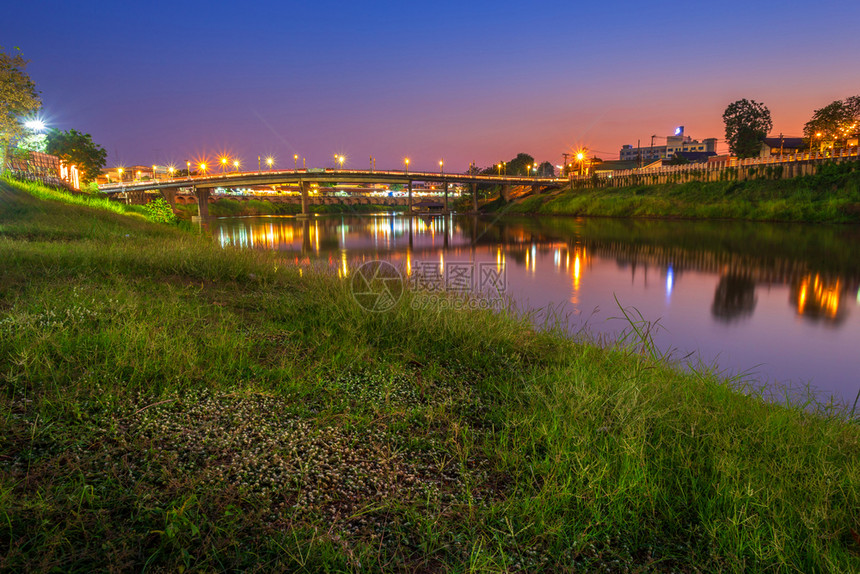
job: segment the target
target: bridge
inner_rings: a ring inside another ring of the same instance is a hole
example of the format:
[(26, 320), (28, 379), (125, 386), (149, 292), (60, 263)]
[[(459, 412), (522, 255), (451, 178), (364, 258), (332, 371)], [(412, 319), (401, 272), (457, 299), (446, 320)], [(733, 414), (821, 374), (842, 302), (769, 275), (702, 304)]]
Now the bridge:
[(407, 189), (407, 208), (412, 213), (413, 203), (413, 182), (439, 183), (442, 187), (444, 196), (444, 211), (448, 212), (448, 192), (450, 184), (470, 185), (472, 193), (474, 212), (478, 209), (476, 188), (478, 184), (501, 185), (501, 196), (506, 200), (510, 199), (511, 188), (515, 186), (530, 187), (535, 194), (546, 188), (568, 184), (568, 178), (466, 174), (435, 172), (413, 172), (406, 170), (395, 171), (326, 169), (302, 169), (289, 170), (261, 170), (250, 172), (237, 172), (99, 185), (100, 191), (109, 194), (125, 193), (142, 197), (146, 191), (159, 191), (172, 206), (175, 202), (175, 193), (181, 189), (191, 189), (197, 199), (199, 217), (207, 218), (209, 198), (215, 189), (290, 184), (297, 184), (301, 195), (302, 214), (308, 215), (308, 198), (313, 184), (328, 183), (379, 184), (384, 183), (405, 185)]

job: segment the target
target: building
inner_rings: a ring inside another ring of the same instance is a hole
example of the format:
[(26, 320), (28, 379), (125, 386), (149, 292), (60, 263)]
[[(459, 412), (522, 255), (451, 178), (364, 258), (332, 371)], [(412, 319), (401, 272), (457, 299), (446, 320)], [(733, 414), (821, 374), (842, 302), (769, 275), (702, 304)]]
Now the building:
[(592, 165), (593, 172), (597, 174), (608, 174), (617, 171), (638, 169), (639, 165), (636, 161), (626, 160), (606, 160), (601, 162), (594, 162)]
[(675, 135), (665, 136), (666, 145), (659, 145), (635, 147), (629, 144), (622, 146), (619, 155), (620, 161), (636, 161), (638, 165), (645, 165), (661, 159), (671, 159), (676, 153), (701, 152), (709, 152), (709, 154), (716, 154), (717, 138), (707, 138), (701, 141), (695, 140), (683, 134), (683, 126), (675, 130)]
[(37, 151), (21, 150), (10, 148), (10, 152), (5, 159), (5, 169), (9, 169), (19, 177), (39, 181), (53, 185), (62, 185), (75, 190), (80, 190), (80, 174), (76, 165), (68, 165), (56, 156)]
[(807, 146), (802, 137), (790, 137), (781, 136), (777, 137), (768, 137), (763, 140), (759, 155), (763, 158), (776, 157), (783, 155), (791, 155), (807, 149)]

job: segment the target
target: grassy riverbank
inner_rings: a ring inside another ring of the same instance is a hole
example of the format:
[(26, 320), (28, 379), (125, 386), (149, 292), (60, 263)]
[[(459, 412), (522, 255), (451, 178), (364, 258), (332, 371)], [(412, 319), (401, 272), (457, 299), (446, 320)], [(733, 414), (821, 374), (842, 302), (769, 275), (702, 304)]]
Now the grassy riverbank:
[(860, 223), (860, 162), (823, 166), (820, 174), (784, 180), (756, 180), (652, 185), (567, 191), (557, 194), (530, 197), (510, 205), (503, 205), (497, 202), (489, 206), (489, 210), (526, 214), (624, 217), (648, 217), (806, 222)]
[[(301, 213), (301, 206), (297, 204), (275, 203), (269, 201), (253, 199), (246, 201), (242, 201), (231, 199), (222, 199), (209, 205), (210, 215), (214, 217), (273, 215), (296, 215)], [(405, 206), (357, 205), (309, 205), (310, 213), (325, 214), (343, 213), (358, 214), (377, 213), (395, 211), (405, 211)], [(175, 206), (175, 210), (180, 217), (187, 219), (197, 215), (198, 209), (196, 204), (183, 204)]]
[(837, 412), (814, 414), (742, 395), (707, 373), (678, 374), (643, 344), (606, 349), (540, 332), (513, 316), (412, 307), (410, 292), (388, 313), (366, 313), (354, 302), (347, 283), (328, 273), (293, 267), (271, 253), (221, 249), (204, 237), (106, 209), (39, 198), (0, 181), (0, 571), (194, 570), (403, 571), (851, 571), (860, 570), (860, 429)]

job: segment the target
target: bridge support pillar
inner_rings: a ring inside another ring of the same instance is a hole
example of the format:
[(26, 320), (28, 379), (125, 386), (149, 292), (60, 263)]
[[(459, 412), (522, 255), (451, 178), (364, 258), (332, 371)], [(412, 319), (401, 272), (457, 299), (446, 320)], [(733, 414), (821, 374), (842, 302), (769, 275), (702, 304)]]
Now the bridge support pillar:
[(176, 188), (164, 188), (160, 191), (162, 196), (169, 205), (173, 208), (176, 204), (175, 198), (176, 192)]
[(204, 221), (209, 218), (209, 211), (208, 207), (209, 203), (209, 199), (211, 192), (211, 188), (194, 188), (194, 193), (197, 198), (198, 206), (198, 215), (192, 218), (192, 221)]
[(533, 184), (531, 187), (531, 194), (533, 195), (537, 195), (539, 194), (541, 190), (541, 186), (537, 184)]
[(444, 182), (444, 214), (448, 215), (449, 211), (449, 199), (448, 195), (449, 189), (449, 184), (446, 180), (446, 182)]
[(307, 181), (300, 181), (299, 183), (301, 199), (301, 215), (308, 215), (308, 189), (310, 185)]
[(501, 185), (500, 195), (504, 203), (505, 202), (506, 203), (510, 201), (511, 186), (509, 185)]
[(145, 197), (145, 191), (141, 190), (130, 190), (126, 192), (127, 203), (131, 205), (144, 205), (146, 202)]
[(473, 183), (471, 184), (470, 184), (472, 196), (473, 207), (473, 211), (476, 212), (478, 211), (477, 183)]
[[(408, 183), (408, 200), (407, 204), (408, 208), (408, 213), (411, 215), (413, 212), (413, 181), (410, 179)], [(411, 236), (410, 238), (410, 244), (411, 242)]]

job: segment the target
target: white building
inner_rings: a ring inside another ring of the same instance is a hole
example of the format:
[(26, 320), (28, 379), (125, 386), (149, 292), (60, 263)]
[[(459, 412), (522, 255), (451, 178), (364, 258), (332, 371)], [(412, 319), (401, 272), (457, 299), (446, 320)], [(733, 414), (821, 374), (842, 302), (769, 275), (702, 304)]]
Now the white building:
[(716, 153), (717, 138), (707, 138), (701, 141), (695, 140), (683, 134), (683, 126), (675, 129), (675, 134), (665, 137), (666, 145), (659, 145), (635, 147), (629, 144), (622, 146), (618, 158), (623, 161), (636, 161), (644, 165), (660, 159), (670, 159), (675, 153), (692, 152), (707, 152)]

